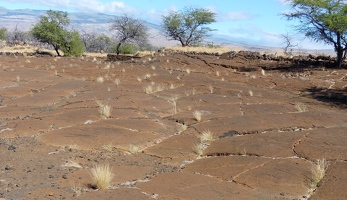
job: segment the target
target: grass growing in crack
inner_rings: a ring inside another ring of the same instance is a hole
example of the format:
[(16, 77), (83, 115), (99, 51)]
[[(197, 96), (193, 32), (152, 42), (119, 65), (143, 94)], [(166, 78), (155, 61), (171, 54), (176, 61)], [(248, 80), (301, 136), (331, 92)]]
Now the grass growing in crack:
[(324, 159), (318, 159), (315, 164), (313, 164), (311, 168), (312, 178), (312, 185), (313, 187), (317, 187), (318, 185), (324, 177), (328, 166), (328, 162)]
[(109, 151), (107, 152), (112, 152), (114, 147), (112, 144), (106, 144), (101, 147), (103, 150)]
[(99, 165), (95, 165), (94, 168), (91, 169), (91, 174), (94, 184), (95, 187), (99, 189), (107, 189), (109, 186), (114, 176), (109, 165), (110, 164), (97, 164)]
[(306, 105), (302, 103), (297, 103), (296, 102), (295, 107), (298, 112), (304, 112), (308, 111), (308, 109)]
[(103, 105), (99, 108), (99, 112), (100, 114), (102, 119), (106, 119), (111, 117), (111, 115), (112, 107), (108, 105)]
[(202, 112), (199, 110), (195, 110), (193, 113), (194, 118), (199, 122), (201, 121), (202, 117)]
[(199, 156), (201, 156), (203, 153), (204, 149), (204, 145), (201, 143), (197, 144), (196, 143), (193, 147), (193, 152), (197, 154)]
[(99, 112), (102, 119), (106, 119), (111, 117), (111, 115), (112, 107), (110, 105), (106, 105), (101, 102), (102, 101), (96, 100), (95, 100), (97, 104), (99, 107)]
[(135, 145), (131, 144), (130, 145), (129, 152), (132, 154), (134, 154), (138, 152), (139, 151), (139, 147)]
[(210, 130), (206, 130), (204, 131), (203, 131), (201, 136), (200, 137), (201, 142), (205, 142), (210, 141), (214, 139), (214, 132), (213, 134)]

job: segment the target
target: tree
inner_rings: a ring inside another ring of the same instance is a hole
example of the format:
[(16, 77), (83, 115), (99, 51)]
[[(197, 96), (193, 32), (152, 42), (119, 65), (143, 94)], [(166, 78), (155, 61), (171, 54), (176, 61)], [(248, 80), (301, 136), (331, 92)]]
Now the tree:
[(83, 54), (84, 50), (84, 46), (83, 41), (82, 41), (78, 31), (72, 31), (74, 32), (69, 32), (66, 38), (65, 37), (66, 43), (65, 41), (63, 48), (62, 46), (62, 51), (63, 51), (65, 56), (80, 56)]
[(299, 19), (300, 24), (295, 27), (296, 30), (305, 34), (309, 38), (316, 42), (321, 41), (325, 42), (327, 44), (332, 44), (337, 55), (336, 62), (337, 67), (341, 67), (343, 62), (346, 58), (347, 46), (347, 6), (344, 0), (289, 0), (290, 4), (294, 11), (283, 15), (289, 20)]
[(120, 51), (120, 46), (125, 42), (129, 43), (138, 44), (148, 40), (148, 30), (144, 23), (141, 21), (137, 19), (135, 19), (125, 14), (123, 16), (117, 17), (114, 19), (109, 30), (116, 31), (116, 38), (118, 39), (118, 43), (116, 46), (116, 54), (119, 55)]
[[(299, 46), (296, 44), (297, 45), (292, 44), (292, 38), (289, 34), (288, 32), (285, 34), (281, 34), (282, 39), (283, 38), (285, 45), (284, 50), (284, 54), (287, 55), (292, 55), (292, 50), (293, 50), (292, 48)], [(288, 52), (288, 50), (290, 47), (290, 52)]]
[(3, 27), (4, 28), (0, 28), (0, 40), (6, 40), (7, 36), (7, 28)]
[(35, 25), (31, 31), (32, 35), (40, 42), (45, 43), (52, 45), (59, 57), (60, 55), (59, 50), (62, 50), (64, 53), (64, 55), (73, 55), (77, 56), (81, 54), (81, 49), (80, 43), (83, 47), (83, 44), (79, 35), (76, 31), (69, 32), (66, 28), (70, 23), (67, 12), (48, 10), (45, 15), (40, 16), (39, 22)]
[(162, 25), (165, 35), (168, 39), (175, 40), (179, 41), (183, 47), (202, 42), (203, 39), (209, 36), (209, 32), (214, 30), (204, 25), (211, 24), (211, 23), (216, 22), (215, 17), (215, 13), (212, 12), (206, 9), (198, 8), (191, 8), (191, 7), (179, 12), (172, 12), (165, 16), (162, 16)]

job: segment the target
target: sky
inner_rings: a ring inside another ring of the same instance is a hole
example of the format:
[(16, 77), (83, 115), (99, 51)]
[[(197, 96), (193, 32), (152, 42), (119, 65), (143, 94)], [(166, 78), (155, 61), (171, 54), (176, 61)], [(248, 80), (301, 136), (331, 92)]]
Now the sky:
[(294, 22), (288, 21), (280, 14), (290, 11), (290, 7), (285, 2), (285, 0), (120, 0), (116, 1), (112, 0), (0, 0), (0, 6), (10, 9), (60, 10), (70, 12), (94, 12), (111, 14), (116, 15), (127, 14), (153, 23), (160, 24), (162, 16), (167, 14), (171, 11), (179, 11), (187, 7), (194, 7), (207, 9), (215, 13), (217, 22), (209, 25), (212, 29), (218, 29), (213, 33), (221, 37), (226, 37), (249, 44), (255, 44), (263, 46), (270, 46), (281, 47), (285, 45), (282, 34), (287, 34), (292, 35), (292, 44), (298, 44), (300, 48), (316, 49), (329, 48), (331, 47), (310, 41), (294, 31)]

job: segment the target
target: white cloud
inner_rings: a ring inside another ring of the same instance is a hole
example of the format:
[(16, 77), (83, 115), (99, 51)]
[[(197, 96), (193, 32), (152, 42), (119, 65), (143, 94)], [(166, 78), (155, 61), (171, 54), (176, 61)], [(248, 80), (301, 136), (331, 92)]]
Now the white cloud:
[(34, 1), (30, 0), (6, 0), (9, 2), (14, 2), (19, 4), (22, 3), (26, 3), (35, 4), (43, 6), (46, 6), (53, 9), (65, 9), (79, 11), (83, 12), (87, 12), (94, 11), (92, 12), (114, 13), (123, 13), (131, 9), (126, 6), (124, 2), (120, 1), (115, 1), (104, 3), (98, 0), (81, 0), (77, 1), (73, 0), (38, 0)]
[(229, 12), (221, 16), (221, 19), (228, 21), (230, 20), (234, 21), (241, 20), (249, 20), (254, 18), (255, 16), (255, 15), (251, 13), (247, 13), (242, 11), (238, 11), (236, 12)]

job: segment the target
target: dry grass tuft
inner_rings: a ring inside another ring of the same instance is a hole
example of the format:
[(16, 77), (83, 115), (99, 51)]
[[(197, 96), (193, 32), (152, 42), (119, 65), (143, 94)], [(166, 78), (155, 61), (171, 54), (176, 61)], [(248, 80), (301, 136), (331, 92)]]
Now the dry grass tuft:
[(99, 77), (95, 80), (97, 81), (95, 82), (102, 83), (105, 81), (104, 77)]
[(173, 47), (168, 47), (164, 49), (169, 51), (171, 50), (175, 51), (179, 51), (189, 53), (204, 53), (213, 54), (217, 54), (222, 55), (220, 54), (226, 53), (231, 51), (231, 49), (227, 48), (221, 48), (223, 47), (217, 48), (199, 47), (183, 47), (177, 46)]
[(296, 102), (295, 107), (298, 112), (304, 112), (308, 111), (307, 106), (305, 104), (301, 103), (297, 103)]
[(196, 143), (193, 147), (193, 152), (197, 154), (199, 156), (203, 155), (204, 147), (205, 146), (201, 143), (197, 144)]
[(130, 144), (129, 148), (129, 152), (132, 154), (136, 154), (139, 150), (139, 147), (135, 145), (131, 144)]
[(99, 165), (95, 165), (94, 168), (91, 169), (91, 175), (95, 185), (97, 189), (107, 189), (109, 186), (114, 176), (114, 175), (111, 171), (109, 164), (97, 164)]
[(200, 122), (202, 118), (202, 112), (199, 110), (195, 110), (193, 113), (193, 115), (198, 122)]
[(317, 187), (318, 185), (324, 177), (328, 166), (328, 162), (324, 159), (318, 159), (315, 164), (313, 164), (311, 169), (312, 177), (312, 185), (313, 187)]
[(201, 142), (205, 142), (210, 141), (214, 139), (214, 132), (213, 134), (210, 130), (206, 130), (204, 131), (203, 131), (201, 136), (200, 137)]

